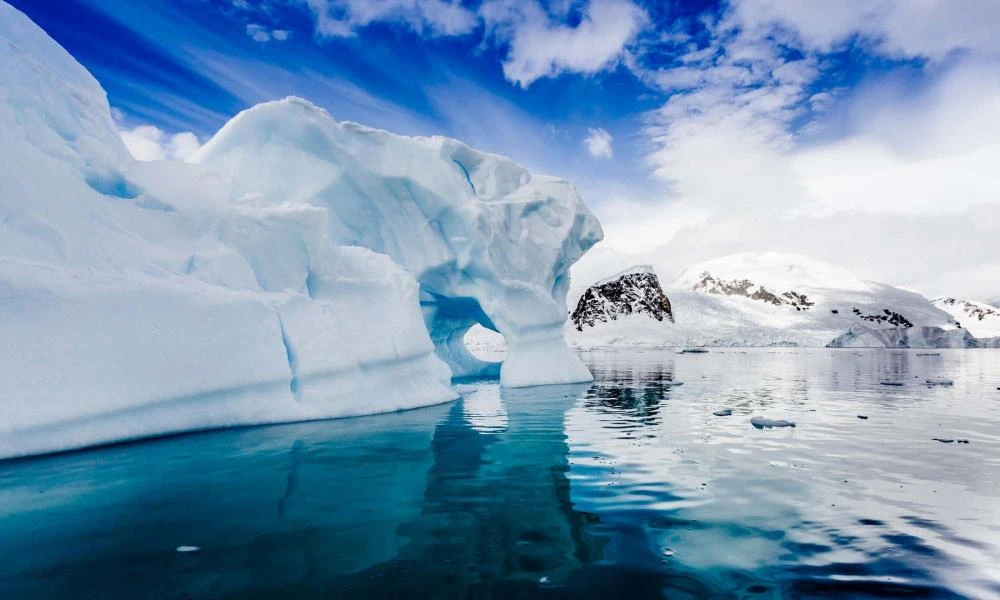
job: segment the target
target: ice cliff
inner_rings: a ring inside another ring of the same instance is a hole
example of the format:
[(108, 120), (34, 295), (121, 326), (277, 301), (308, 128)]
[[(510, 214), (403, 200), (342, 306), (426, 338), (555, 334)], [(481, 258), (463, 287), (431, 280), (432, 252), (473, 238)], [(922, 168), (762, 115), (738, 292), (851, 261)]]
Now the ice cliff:
[(937, 327), (904, 327), (882, 328), (863, 326), (855, 326), (830, 342), (826, 347), (835, 348), (982, 348), (995, 347), (995, 342), (989, 338), (977, 339), (966, 329), (953, 329), (947, 330)]
[(0, 388), (0, 459), (181, 431), (363, 414), (421, 406), (454, 398), (450, 376), (488, 372), (497, 368), (474, 360), (461, 343), (461, 333), (477, 321), (502, 332), (513, 349), (501, 372), (505, 385), (584, 381), (590, 375), (562, 340), (568, 268), (601, 235), (599, 226), (567, 182), (532, 175), (508, 160), (483, 154), (451, 140), (406, 138), (338, 122), (303, 100), (289, 99), (244, 111), (207, 144), (195, 163), (136, 163), (119, 139), (103, 89), (81, 65), (17, 10), (0, 1)]

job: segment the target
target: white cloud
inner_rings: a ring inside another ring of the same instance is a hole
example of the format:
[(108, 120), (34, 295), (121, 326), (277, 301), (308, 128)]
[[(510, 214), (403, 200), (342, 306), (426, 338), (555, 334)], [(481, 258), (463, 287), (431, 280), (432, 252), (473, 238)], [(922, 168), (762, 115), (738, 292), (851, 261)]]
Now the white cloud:
[(579, 23), (573, 26), (566, 25), (558, 18), (554, 19), (535, 1), (512, 2), (494, 0), (483, 5), (480, 11), (489, 31), (499, 40), (508, 44), (509, 48), (503, 67), (506, 78), (524, 87), (543, 77), (553, 77), (563, 72), (590, 74), (602, 71), (616, 64), (623, 58), (626, 47), (636, 36), (647, 22), (647, 14), (630, 0), (591, 0), (584, 9)]
[[(853, 269), (865, 277), (918, 289), (924, 293), (995, 297), (1000, 291), (1000, 169), (1000, 76), (997, 2), (968, 1), (968, 11), (991, 24), (968, 24), (968, 15), (936, 1), (827, 3), (797, 0), (735, 0), (732, 11), (707, 24), (709, 41), (693, 47), (686, 38), (666, 40), (684, 54), (667, 68), (644, 64), (642, 56), (629, 64), (641, 78), (670, 95), (665, 105), (647, 115), (645, 132), (655, 147), (648, 157), (655, 174), (671, 186), (666, 203), (600, 208), (622, 212), (603, 217), (606, 235), (622, 251), (645, 257), (669, 278), (691, 263), (736, 251), (769, 250), (803, 253)], [(867, 81), (849, 94), (839, 88), (821, 89), (824, 52), (854, 37), (871, 52), (931, 58), (918, 85)], [(630, 236), (637, 212), (668, 231), (660, 240), (648, 235)], [(702, 219), (670, 232), (668, 219), (680, 220), (682, 206)], [(966, 36), (956, 21), (974, 29)], [(985, 27), (995, 35), (980, 35)]]
[(776, 25), (790, 29), (796, 34), (805, 49), (827, 51), (855, 36), (860, 36), (876, 50), (892, 55), (917, 56), (940, 59), (957, 50), (1000, 52), (1000, 38), (997, 34), (997, 25), (1000, 21), (1000, 3), (995, 0), (916, 0), (852, 0), (848, 2), (830, 2), (826, 0), (734, 0), (732, 18), (741, 26), (756, 30), (769, 29)]
[(486, 0), (475, 13), (456, 0), (304, 0), (315, 20), (316, 34), (321, 37), (352, 37), (358, 29), (377, 22), (395, 22), (404, 24), (416, 32), (433, 36), (457, 36), (470, 34), (482, 26), (484, 30), (484, 41), (498, 44), (506, 53), (503, 65), (504, 76), (510, 81), (526, 88), (540, 78), (557, 76), (564, 72), (594, 74), (614, 66), (624, 58), (628, 46), (648, 22), (646, 12), (631, 0), (588, 0), (580, 5), (580, 20), (572, 26), (564, 21), (574, 4), (568, 1), (552, 3), (546, 7), (537, 0)]
[(461, 1), (454, 0), (304, 0), (316, 20), (316, 34), (323, 37), (346, 37), (354, 35), (356, 29), (381, 21), (401, 21), (418, 32), (444, 36), (460, 35), (468, 33), (478, 25), (475, 14), (463, 7)]
[(588, 135), (584, 138), (584, 143), (590, 156), (596, 158), (607, 158), (609, 159), (613, 157), (612, 138), (611, 134), (602, 128), (588, 128)]
[(128, 129), (122, 129), (120, 132), (122, 139), (130, 153), (138, 160), (146, 161), (159, 160), (184, 160), (193, 154), (202, 146), (196, 135), (190, 132), (184, 132), (169, 134), (154, 126), (148, 125), (143, 125)]
[(266, 43), (272, 41), (286, 41), (291, 35), (291, 31), (280, 29), (271, 29), (259, 24), (251, 23), (246, 25), (246, 31), (247, 35), (257, 42), (262, 43)]

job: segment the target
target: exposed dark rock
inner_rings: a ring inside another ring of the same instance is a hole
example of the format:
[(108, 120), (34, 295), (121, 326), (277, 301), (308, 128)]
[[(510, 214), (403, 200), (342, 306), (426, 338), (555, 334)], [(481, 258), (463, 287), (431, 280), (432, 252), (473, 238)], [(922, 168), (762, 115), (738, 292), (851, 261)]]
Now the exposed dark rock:
[(950, 297), (945, 297), (932, 301), (936, 305), (942, 305), (952, 307), (956, 306), (962, 310), (962, 312), (979, 321), (992, 317), (1000, 318), (1000, 310), (989, 306), (979, 305), (963, 300)]
[(774, 292), (747, 279), (721, 280), (707, 272), (703, 272), (692, 290), (716, 295), (735, 296), (740, 296), (778, 306), (786, 305), (794, 308), (799, 311), (807, 310), (814, 306), (815, 302), (809, 300), (807, 296), (792, 290), (781, 292)]
[(870, 322), (891, 325), (897, 327), (909, 328), (915, 326), (907, 318), (900, 314), (885, 308), (881, 314), (877, 313), (867, 315), (862, 313), (861, 310), (856, 307), (851, 311), (862, 320)]
[(651, 269), (642, 267), (631, 270), (611, 279), (600, 282), (587, 289), (581, 297), (570, 316), (577, 330), (582, 332), (585, 327), (592, 327), (599, 323), (605, 323), (616, 320), (620, 317), (633, 314), (645, 314), (657, 321), (674, 321), (669, 300), (661, 288), (656, 275)]

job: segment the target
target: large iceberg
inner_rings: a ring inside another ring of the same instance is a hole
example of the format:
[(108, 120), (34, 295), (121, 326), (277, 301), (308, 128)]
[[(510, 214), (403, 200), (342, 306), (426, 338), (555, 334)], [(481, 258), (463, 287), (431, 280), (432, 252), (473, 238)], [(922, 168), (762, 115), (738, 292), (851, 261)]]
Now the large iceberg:
[(531, 175), (513, 163), (441, 138), (411, 139), (335, 121), (321, 110), (294, 98), (242, 112), (209, 143), (192, 164), (135, 162), (119, 139), (103, 89), (83, 67), (20, 12), (0, 1), (0, 335), (0, 458), (41, 453), (167, 433), (225, 426), (356, 415), (421, 406), (452, 399), (451, 375), (487, 373), (497, 367), (475, 361), (461, 343), (461, 335), (474, 322), (503, 332), (514, 350), (501, 369), (505, 385), (524, 385), (589, 379), (589, 373), (562, 340), (568, 267), (601, 236), (599, 226), (566, 182)]
[(389, 256), (418, 279), (427, 328), (439, 354), (451, 366), (456, 376), (479, 375), (497, 368), (474, 359), (461, 341), (467, 331), (477, 323), (503, 334), (510, 349), (500, 371), (501, 382), (508, 386), (580, 382), (591, 378), (577, 355), (566, 347), (563, 334), (570, 266), (603, 236), (599, 225), (567, 181), (534, 175), (510, 160), (476, 151), (454, 140), (439, 137), (412, 138), (348, 123), (338, 123), (325, 111), (297, 97), (255, 106), (235, 117), (191, 159), (219, 174), (231, 201), (252, 198), (267, 205), (295, 204), (315, 207), (327, 213), (326, 233), (338, 243), (361, 246)]

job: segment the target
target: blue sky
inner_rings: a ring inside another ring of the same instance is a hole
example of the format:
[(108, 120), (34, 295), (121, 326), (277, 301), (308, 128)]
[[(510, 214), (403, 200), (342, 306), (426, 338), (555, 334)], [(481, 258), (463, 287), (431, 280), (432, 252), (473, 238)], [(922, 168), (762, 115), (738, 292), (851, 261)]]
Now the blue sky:
[[(644, 13), (634, 35), (597, 70), (566, 69), (525, 82), (513, 80), (502, 68), (512, 49), (502, 35), (492, 35), (482, 20), (459, 34), (447, 35), (424, 24), (414, 25), (403, 9), (382, 18), (350, 26), (349, 35), (325, 35), (306, 0), (79, 0), (13, 0), (13, 4), (23, 10), (95, 74), (105, 88), (123, 126), (150, 124), (169, 132), (191, 131), (205, 140), (235, 113), (256, 103), (290, 95), (301, 95), (327, 108), (338, 119), (353, 120), (407, 134), (452, 136), (487, 150), (509, 155), (532, 167), (567, 176), (597, 169), (604, 175), (648, 179), (643, 159), (650, 149), (643, 131), (646, 116), (676, 91), (646, 81), (636, 71), (679, 66), (691, 47), (705, 48), (714, 41), (706, 20), (719, 20), (729, 3), (708, 1), (644, 2), (636, 6)], [(827, 54), (828, 65), (809, 84), (810, 91), (847, 90), (874, 73), (889, 73), (907, 62), (862, 52), (851, 42)], [(563, 1), (544, 5), (552, 25), (578, 26), (586, 17), (589, 2)], [(582, 140), (596, 127), (611, 133), (616, 160), (594, 161)], [(805, 96), (796, 103), (801, 112), (789, 126), (794, 131), (812, 118)], [(319, 0), (331, 13), (340, 14), (359, 0)], [(802, 52), (786, 47), (785, 56), (801, 60)], [(392, 4), (397, 0), (367, 0), (361, 4)], [(659, 39), (670, 35), (685, 37), (680, 43)], [(465, 2), (470, 13), (483, 3)], [(633, 59), (642, 67), (626, 66)]]
[[(262, 101), (298, 94), (328, 109), (333, 116), (407, 134), (453, 136), (481, 149), (511, 156), (532, 169), (570, 178), (605, 225), (608, 252), (618, 261), (646, 258), (674, 273), (688, 262), (738, 250), (798, 251), (858, 270), (865, 275), (934, 292), (1000, 274), (1000, 234), (993, 180), (981, 181), (983, 166), (1000, 157), (1000, 6), (996, 0), (853, 0), (847, 4), (817, 0), (142, 0), (8, 0), (39, 24), (96, 76), (106, 90), (130, 150), (181, 159), (239, 110)], [(939, 237), (943, 222), (957, 232), (973, 231), (974, 246), (960, 255), (971, 274), (929, 279), (910, 264), (914, 254), (953, 273), (956, 256), (947, 245), (919, 241)], [(890, 247), (870, 241), (845, 249), (842, 239), (857, 236), (860, 221), (895, 227), (908, 243)], [(985, 284), (967, 286), (981, 296), (1000, 292)]]

